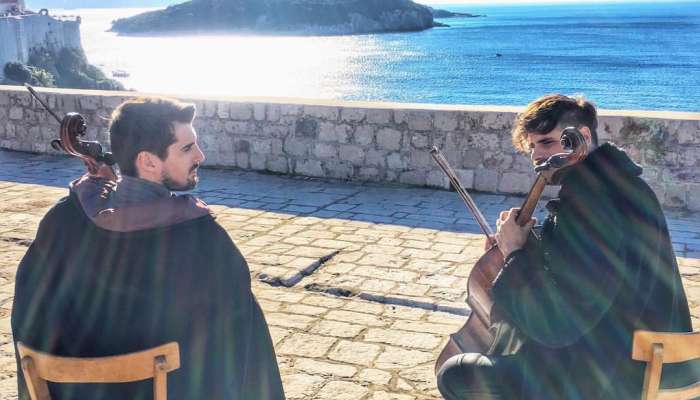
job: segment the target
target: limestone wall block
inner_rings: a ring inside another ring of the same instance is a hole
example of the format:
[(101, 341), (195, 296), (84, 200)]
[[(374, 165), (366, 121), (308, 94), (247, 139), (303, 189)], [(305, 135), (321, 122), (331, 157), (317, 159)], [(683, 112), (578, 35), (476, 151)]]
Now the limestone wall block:
[(473, 169), (456, 169), (455, 172), (460, 181), (465, 189), (474, 189), (474, 178), (475, 174)]
[(294, 171), (297, 174), (305, 176), (320, 177), (324, 176), (324, 172), (320, 161), (316, 160), (304, 159), (297, 159), (295, 164)]
[(407, 164), (403, 158), (400, 153), (395, 152), (388, 155), (386, 159), (387, 159), (387, 167), (390, 169), (399, 170), (403, 170), (407, 168)]
[(687, 193), (688, 195), (688, 185), (684, 183), (665, 183), (665, 195), (663, 203), (668, 206), (682, 208), (688, 205)]
[(468, 137), (467, 147), (486, 150), (500, 150), (500, 139), (497, 134), (480, 132), (478, 133), (474, 133)]
[(359, 122), (365, 119), (366, 115), (366, 110), (359, 108), (342, 108), (340, 117), (342, 121), (347, 122)]
[(436, 111), (434, 117), (434, 123), (435, 129), (443, 131), (452, 131), (458, 128), (458, 123), (459, 113), (454, 111)]
[(16, 137), (16, 129), (15, 125), (10, 123), (6, 123), (5, 126), (5, 137), (11, 139), (17, 138)]
[(388, 128), (383, 128), (378, 131), (376, 135), (378, 148), (382, 149), (391, 150), (401, 150), (401, 143), (402, 133), (394, 129)]
[(10, 104), (10, 93), (12, 92), (4, 91), (0, 91), (0, 106), (6, 106)]
[(276, 104), (268, 104), (266, 107), (266, 121), (271, 122), (275, 122), (279, 121), (281, 114), (281, 106)]
[(408, 122), (408, 115), (410, 111), (408, 110), (398, 109), (393, 111), (394, 120), (395, 124), (400, 125), (398, 124), (403, 124)]
[(392, 110), (382, 109), (367, 109), (366, 112), (366, 122), (373, 124), (383, 125), (391, 123), (392, 118)]
[(294, 129), (294, 136), (303, 138), (314, 139), (319, 137), (319, 122), (315, 119), (307, 117), (302, 117), (295, 122)]
[(481, 168), (477, 168), (474, 172), (474, 189), (479, 191), (490, 192), (497, 192), (499, 185), (499, 173), (493, 170)]
[(515, 172), (505, 172), (502, 176), (500, 181), (498, 185), (498, 191), (502, 193), (513, 193), (524, 194), (528, 192), (531, 187), (531, 183), (530, 175), (525, 173)]
[(266, 156), (263, 154), (252, 154), (249, 161), (250, 161), (250, 168), (254, 170), (265, 170), (266, 166)]
[(338, 149), (336, 145), (322, 142), (316, 143), (314, 148), (313, 153), (317, 158), (322, 159), (333, 159), (338, 157)]
[(250, 167), (250, 157), (249, 153), (240, 152), (236, 152), (238, 153), (235, 153), (235, 158), (236, 166), (239, 168), (245, 169), (249, 169)]
[(341, 161), (328, 161), (324, 163), (327, 176), (337, 179), (349, 179), (353, 177), (353, 173), (354, 171), (353, 167), (350, 163)]
[(700, 183), (690, 183), (686, 186), (688, 187), (687, 204), (687, 208), (691, 211), (700, 211)]
[(426, 185), (427, 181), (427, 172), (422, 170), (411, 170), (400, 173), (399, 178), (399, 182), (405, 184), (409, 184), (422, 186)]
[(219, 152), (230, 152), (235, 149), (234, 144), (234, 139), (226, 135), (218, 135), (214, 141), (216, 150)]
[(24, 109), (20, 107), (15, 106), (10, 108), (9, 113), (9, 119), (12, 120), (22, 120), (24, 115)]
[(425, 169), (429, 170), (437, 166), (434, 160), (428, 151), (422, 150), (413, 150), (410, 152), (409, 163), (409, 167), (415, 169)]
[(334, 122), (338, 120), (339, 114), (339, 108), (334, 106), (317, 106), (305, 105), (303, 109), (304, 114), (307, 116)]
[(217, 118), (228, 119), (230, 115), (229, 108), (229, 103), (223, 102), (217, 102), (216, 105), (216, 110), (217, 108), (216, 115), (219, 117)]
[(240, 103), (231, 103), (229, 106), (229, 117), (234, 120), (250, 120), (252, 117), (252, 107), (250, 104)]
[(279, 106), (280, 108), (280, 115), (289, 116), (297, 116), (301, 115), (304, 108), (302, 105), (298, 104), (285, 104)]
[(361, 166), (364, 162), (365, 152), (361, 147), (354, 145), (341, 145), (339, 148), (339, 160), (350, 162), (351, 164)]
[(29, 92), (25, 90), (17, 94), (15, 104), (24, 107), (30, 107), (35, 100), (34, 99)]
[(355, 128), (354, 137), (356, 143), (364, 146), (369, 145), (374, 142), (375, 131), (373, 126), (369, 125), (360, 125)]
[(434, 187), (438, 187), (446, 189), (450, 188), (450, 182), (446, 175), (440, 170), (432, 170), (427, 173), (426, 184), (429, 186)]
[(487, 168), (492, 169), (496, 169), (502, 171), (506, 171), (511, 169), (513, 162), (513, 156), (499, 152), (485, 151), (487, 152), (483, 152), (483, 160), (482, 165)]
[(433, 119), (432, 112), (428, 111), (412, 111), (408, 113), (408, 127), (410, 130), (425, 131), (429, 131), (433, 129)]
[(481, 123), (484, 128), (494, 130), (510, 130), (514, 119), (514, 117), (511, 113), (489, 112), (482, 112), (482, 119)]
[[(244, 135), (249, 135), (255, 132), (254, 125), (250, 123), (242, 121), (226, 121), (224, 124), (223, 131), (227, 134), (235, 136)], [(205, 132), (214, 132), (216, 131), (210, 123), (207, 130), (205, 127)]]
[(597, 131), (599, 143), (601, 143), (613, 140), (613, 138), (617, 137), (624, 124), (624, 120), (620, 117), (614, 116), (601, 116), (598, 120), (598, 127)]
[(430, 138), (428, 134), (419, 133), (415, 133), (411, 135), (411, 143), (413, 147), (417, 149), (421, 149), (425, 150), (429, 149), (430, 143)]
[(261, 131), (262, 136), (267, 137), (283, 139), (290, 135), (291, 129), (290, 125), (274, 125), (264, 124)]
[(256, 121), (264, 121), (266, 118), (266, 108), (265, 104), (257, 103), (253, 105), (253, 116)]
[(196, 101), (195, 106), (199, 115), (203, 117), (210, 118), (215, 117), (217, 110), (216, 105), (211, 102), (205, 101)]
[(282, 139), (274, 138), (270, 140), (271, 146), (271, 154), (276, 156), (283, 155), (284, 155), (284, 143)]
[(683, 145), (692, 144), (697, 144), (700, 137), (700, 121), (683, 121), (679, 127), (677, 133), (678, 143)]
[(361, 167), (358, 173), (360, 178), (366, 179), (367, 180), (376, 181), (381, 179), (380, 170), (376, 168), (372, 167)]
[(461, 158), (461, 166), (463, 167), (472, 169), (483, 166), (482, 152), (477, 149), (469, 148), (462, 151)]
[(284, 143), (284, 150), (287, 154), (300, 157), (308, 155), (310, 148), (310, 141), (297, 138), (293, 137), (288, 137)]
[(272, 141), (269, 139), (264, 139), (256, 138), (252, 140), (252, 153), (259, 155), (267, 155), (272, 153)]
[(328, 142), (343, 143), (349, 143), (350, 140), (351, 128), (349, 125), (343, 124), (337, 125), (332, 123), (326, 122), (321, 122), (319, 129), (319, 140)]
[(364, 164), (368, 166), (373, 166), (385, 168), (386, 166), (387, 156), (385, 151), (371, 149), (366, 152)]
[(280, 173), (287, 173), (290, 171), (289, 167), (289, 163), (286, 157), (272, 157), (266, 161), (266, 169), (273, 172)]

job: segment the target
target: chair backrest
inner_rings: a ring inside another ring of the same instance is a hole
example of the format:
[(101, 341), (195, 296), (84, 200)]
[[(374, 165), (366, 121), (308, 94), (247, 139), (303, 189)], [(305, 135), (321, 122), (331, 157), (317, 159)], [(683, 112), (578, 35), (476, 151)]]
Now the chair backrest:
[(642, 400), (685, 400), (700, 397), (700, 381), (683, 387), (670, 389), (660, 389), (662, 368), (664, 363), (678, 363), (700, 358), (700, 332), (678, 333), (673, 333), (646, 331), (635, 331), (633, 339), (632, 358), (637, 361), (642, 361), (647, 363), (644, 380), (642, 396)]
[(146, 350), (120, 355), (104, 357), (88, 358), (61, 357), (40, 352), (32, 349), (17, 341), (23, 374), (32, 400), (50, 400), (47, 381), (59, 383), (119, 383), (139, 381), (154, 378), (154, 400), (167, 400), (167, 373), (180, 368), (179, 343), (172, 342)]

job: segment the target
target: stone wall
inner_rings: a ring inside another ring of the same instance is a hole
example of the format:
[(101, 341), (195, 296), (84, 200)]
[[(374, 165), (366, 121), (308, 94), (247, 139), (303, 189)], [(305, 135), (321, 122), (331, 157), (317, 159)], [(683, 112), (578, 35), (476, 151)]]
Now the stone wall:
[(46, 15), (32, 14), (18, 16), (0, 17), (0, 82), (4, 77), (4, 67), (6, 63), (14, 61), (26, 63), (32, 48), (51, 48), (55, 49), (68, 48), (82, 48), (80, 34), (80, 23), (76, 20), (62, 20)]
[[(247, 98), (214, 98), (180, 97), (197, 105), (198, 115), (195, 124), (209, 166), (233, 167), (277, 173), (343, 179), (447, 187), (447, 181), (430, 156), (428, 151), (433, 145), (441, 148), (468, 189), (498, 193), (526, 193), (534, 178), (529, 158), (514, 151), (510, 141), (511, 124), (519, 108), (486, 106), (454, 106)], [(644, 176), (666, 206), (700, 211), (700, 113), (686, 113), (602, 110), (598, 132), (602, 141), (610, 140), (627, 149), (632, 158), (645, 167)], [(0, 147), (15, 150), (52, 153), (48, 140), (56, 136), (58, 124), (20, 87), (0, 86)], [(107, 144), (107, 117), (118, 104), (137, 93), (88, 91), (54, 89), (41, 92), (59, 115), (76, 110), (85, 116), (89, 126), (88, 137)]]

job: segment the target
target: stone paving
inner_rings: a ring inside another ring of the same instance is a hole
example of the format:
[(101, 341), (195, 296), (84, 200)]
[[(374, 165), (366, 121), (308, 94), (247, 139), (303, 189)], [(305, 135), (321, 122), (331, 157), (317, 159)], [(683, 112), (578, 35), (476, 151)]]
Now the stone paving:
[[(402, 400), (439, 398), (433, 375), (433, 364), (448, 335), (462, 325), (468, 312), (464, 301), (467, 275), (482, 251), (483, 237), (455, 192), (375, 184), (364, 184), (253, 173), (243, 171), (203, 170), (196, 194), (213, 206), (219, 222), (229, 233), (248, 260), (254, 281), (253, 289), (263, 307), (274, 339), (288, 399)], [(66, 184), (84, 171), (80, 162), (74, 159), (0, 151), (0, 400), (16, 399), (15, 363), (10, 328), (10, 316), (16, 267), (35, 234), (38, 222), (52, 204), (67, 193)], [(694, 329), (700, 329), (700, 215), (668, 211), (667, 215), (686, 290), (691, 304)], [(483, 194), (473, 196), (490, 222), (500, 210), (519, 205), (523, 198)]]

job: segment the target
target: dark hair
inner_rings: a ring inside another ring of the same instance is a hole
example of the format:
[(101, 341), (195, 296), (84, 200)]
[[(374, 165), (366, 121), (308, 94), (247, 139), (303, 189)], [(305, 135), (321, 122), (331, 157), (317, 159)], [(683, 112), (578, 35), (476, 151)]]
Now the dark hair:
[(577, 127), (586, 126), (591, 130), (591, 138), (593, 146), (597, 146), (598, 142), (597, 133), (597, 113), (595, 105), (581, 97), (570, 97), (559, 94), (552, 94), (541, 97), (529, 104), (525, 110), (517, 116), (512, 133), (512, 142), (517, 149), (524, 152), (530, 152), (527, 135), (531, 133), (546, 134), (558, 127), (563, 128), (571, 126)]
[(118, 106), (112, 114), (109, 129), (111, 149), (122, 174), (136, 177), (135, 159), (140, 152), (146, 151), (154, 154), (164, 161), (167, 157), (167, 150), (170, 145), (175, 142), (173, 122), (192, 123), (195, 115), (195, 105), (165, 98), (136, 98), (125, 102)]

